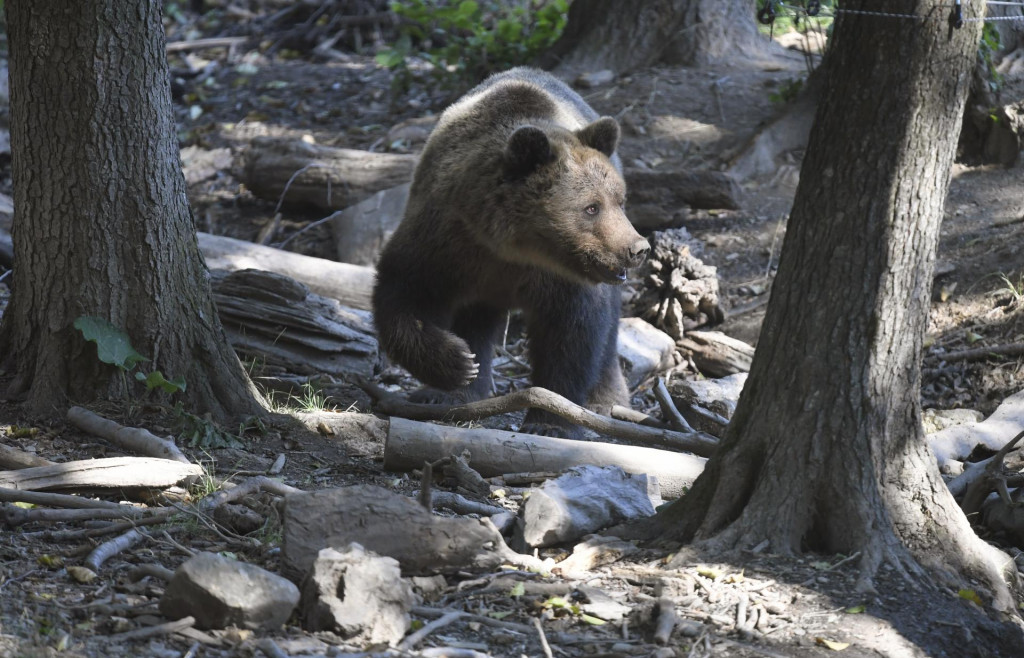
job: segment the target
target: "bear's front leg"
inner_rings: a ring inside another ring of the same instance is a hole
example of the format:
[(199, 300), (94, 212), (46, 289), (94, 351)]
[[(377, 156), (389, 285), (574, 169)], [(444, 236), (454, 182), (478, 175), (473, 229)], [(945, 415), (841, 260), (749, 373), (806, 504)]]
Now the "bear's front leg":
[(448, 330), (450, 312), (442, 312), (445, 307), (444, 300), (432, 299), (429, 291), (416, 289), (381, 268), (378, 272), (378, 280), (374, 292), (374, 319), (380, 345), (389, 357), (426, 385), (442, 390), (449, 391), (470, 385), (478, 377), (479, 367), (475, 355), (466, 341)]
[(453, 333), (464, 340), (475, 357), (479, 367), (477, 377), (469, 384), (451, 391), (445, 391), (432, 387), (424, 387), (410, 394), (409, 399), (415, 402), (441, 404), (458, 404), (489, 398), (493, 392), (492, 365), (495, 345), (506, 311), (485, 303), (475, 303), (461, 308), (455, 313), (451, 329)]
[[(545, 287), (549, 294), (537, 297), (536, 304), (526, 310), (533, 384), (553, 391), (580, 405), (587, 405), (592, 394), (618, 368), (617, 337), (619, 312), (618, 289), (607, 285), (589, 286), (560, 281)], [(554, 414), (532, 408), (526, 415), (521, 432), (569, 438), (583, 438), (582, 428)]]

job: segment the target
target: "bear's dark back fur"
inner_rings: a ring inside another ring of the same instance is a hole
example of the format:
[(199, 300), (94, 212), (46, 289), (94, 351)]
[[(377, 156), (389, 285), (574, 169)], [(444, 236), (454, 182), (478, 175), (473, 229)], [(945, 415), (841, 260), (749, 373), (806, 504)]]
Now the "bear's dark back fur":
[[(626, 193), (617, 156), (618, 124), (600, 117), (568, 86), (546, 73), (521, 67), (491, 77), (447, 109), (430, 137), (416, 169), (405, 216), (381, 255), (373, 307), (381, 343), (388, 354), (423, 382), (439, 390), (457, 390), (456, 397), (469, 400), (490, 394), (490, 365), (495, 337), (508, 309), (523, 309), (527, 323), (534, 384), (552, 389), (578, 403), (607, 404), (624, 401), (625, 388), (615, 353), (620, 292), (613, 284), (624, 278), (626, 268), (638, 264), (648, 248), (620, 210)], [(535, 426), (564, 422), (533, 412), (527, 420)]]

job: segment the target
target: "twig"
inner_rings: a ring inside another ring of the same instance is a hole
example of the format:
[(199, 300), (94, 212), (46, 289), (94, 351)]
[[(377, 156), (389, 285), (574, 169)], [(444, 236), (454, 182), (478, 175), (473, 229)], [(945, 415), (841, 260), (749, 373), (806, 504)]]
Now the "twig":
[(143, 639), (161, 635), (171, 634), (192, 627), (195, 623), (195, 617), (188, 616), (178, 620), (158, 625), (115, 634), (108, 636), (108, 640), (116, 641), (120, 643), (126, 641)]
[(141, 564), (133, 568), (129, 573), (129, 580), (132, 582), (137, 582), (148, 576), (153, 577), (166, 582), (170, 580), (174, 572), (158, 564), (147, 563)]
[(411, 651), (418, 644), (424, 640), (429, 634), (454, 622), (463, 617), (466, 613), (459, 611), (450, 611), (439, 618), (426, 624), (417, 631), (409, 635), (400, 642), (397, 647), (399, 651)]
[(717, 448), (719, 442), (716, 438), (701, 432), (686, 433), (647, 427), (602, 416), (571, 402), (562, 396), (540, 387), (533, 387), (498, 397), (459, 405), (423, 404), (414, 403), (389, 393), (367, 381), (361, 380), (356, 383), (376, 402), (376, 407), (383, 413), (413, 420), (436, 420), (452, 422), (474, 421), (492, 416), (530, 408), (537, 408), (557, 415), (577, 424), (610, 436), (687, 451), (702, 456), (710, 456)]
[(653, 392), (661, 408), (663, 417), (666, 419), (674, 430), (682, 432), (694, 432), (693, 429), (678, 410), (673, 401), (663, 378), (658, 377), (654, 387)]
[(129, 548), (147, 538), (148, 534), (140, 528), (135, 528), (119, 536), (96, 547), (86, 558), (83, 562), (84, 566), (98, 573), (103, 563), (112, 556)]
[(538, 617), (533, 617), (532, 620), (537, 632), (542, 649), (546, 658), (553, 658), (552, 652), (544, 632), (541, 621)]
[(618, 405), (614, 405), (611, 410), (611, 417), (615, 419), (634, 423), (649, 427), (653, 427), (661, 429), (668, 429), (668, 425), (655, 418), (644, 413), (625, 406)]
[(165, 48), (167, 53), (191, 50), (198, 50), (216, 48), (227, 48), (231, 49), (238, 46), (243, 45), (249, 40), (249, 37), (216, 37), (214, 38), (208, 38), (173, 42), (167, 43)]

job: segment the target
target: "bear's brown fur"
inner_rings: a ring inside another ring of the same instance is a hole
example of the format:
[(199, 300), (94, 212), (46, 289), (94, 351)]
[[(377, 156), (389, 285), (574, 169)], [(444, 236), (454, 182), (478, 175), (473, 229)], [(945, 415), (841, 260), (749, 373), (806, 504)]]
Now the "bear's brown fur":
[[(605, 412), (615, 403), (628, 403), (628, 394), (616, 355), (620, 296), (617, 284), (645, 258), (649, 245), (631, 226), (623, 210), (626, 192), (616, 151), (620, 130), (613, 118), (599, 117), (570, 87), (543, 71), (519, 67), (488, 79), (442, 113), (417, 166), (404, 219), (381, 254), (374, 294), (374, 315), (381, 344), (389, 356), (430, 387), (450, 392), (459, 401), (490, 396), (493, 347), (509, 309), (522, 309), (526, 320), (533, 383)], [(580, 429), (551, 414), (530, 410), (523, 431), (576, 436)], [(416, 396), (422, 400), (438, 397), (426, 388)]]

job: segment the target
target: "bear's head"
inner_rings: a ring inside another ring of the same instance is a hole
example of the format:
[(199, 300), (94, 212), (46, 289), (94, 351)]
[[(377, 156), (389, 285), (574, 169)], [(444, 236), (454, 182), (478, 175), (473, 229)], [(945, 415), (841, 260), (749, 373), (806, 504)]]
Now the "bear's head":
[(610, 117), (603, 117), (576, 131), (554, 126), (523, 125), (515, 129), (508, 139), (503, 156), (504, 181), (516, 191), (504, 197), (518, 207), (509, 208), (513, 225), (506, 227), (512, 239), (504, 242), (500, 255), (510, 260), (532, 264), (588, 283), (620, 283), (626, 280), (626, 271), (641, 264), (650, 250), (649, 244), (634, 228), (624, 213), (626, 187), (614, 156), (620, 133), (618, 123)]

